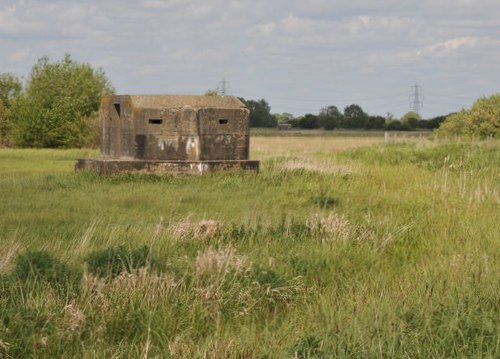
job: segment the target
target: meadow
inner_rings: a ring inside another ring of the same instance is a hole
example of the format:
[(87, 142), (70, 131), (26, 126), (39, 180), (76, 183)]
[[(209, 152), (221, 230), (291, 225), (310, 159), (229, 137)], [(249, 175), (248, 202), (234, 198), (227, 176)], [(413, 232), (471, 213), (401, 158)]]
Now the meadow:
[(458, 358), (496, 358), (500, 356), (500, 142), (440, 142), (428, 136), (402, 137), (385, 143), (383, 134), (282, 134), (264, 131), (251, 137), (251, 158), (262, 160), (260, 173), (218, 173), (200, 177), (102, 176), (92, 173), (74, 173), (75, 158), (96, 158), (99, 151), (82, 149), (66, 150), (0, 149), (0, 358)]

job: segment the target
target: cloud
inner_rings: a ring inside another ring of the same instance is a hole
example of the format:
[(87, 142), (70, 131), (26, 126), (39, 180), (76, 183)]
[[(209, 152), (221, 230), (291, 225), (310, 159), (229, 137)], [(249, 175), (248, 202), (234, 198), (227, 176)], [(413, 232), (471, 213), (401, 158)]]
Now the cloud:
[[(384, 92), (401, 85), (405, 88), (419, 78), (436, 86), (456, 88), (456, 83), (472, 83), (467, 90), (485, 92), (498, 87), (493, 79), (499, 76), (500, 45), (498, 40), (500, 4), (499, 0), (442, 0), (438, 1), (360, 0), (343, 1), (321, 0), (252, 0), (148, 0), (144, 1), (116, 0), (61, 1), (57, 0), (3, 0), (4, 6), (0, 7), (0, 45), (6, 56), (0, 59), (0, 67), (26, 75), (36, 58), (46, 55), (59, 60), (65, 52), (70, 52), (77, 61), (84, 61), (104, 68), (119, 92), (205, 91), (215, 85), (223, 77), (232, 82), (232, 87), (247, 96), (264, 97), (273, 105), (273, 98), (315, 98), (317, 93), (345, 92), (347, 97), (358, 98), (366, 91)], [(374, 107), (368, 111), (385, 113), (393, 110)], [(277, 102), (282, 108), (286, 112), (286, 101)], [(305, 106), (288, 103), (290, 107), (301, 108)], [(484, 78), (484, 82), (471, 80)], [(474, 71), (463, 71), (464, 67)]]
[(437, 54), (435, 55), (443, 54), (447, 54), (454, 51), (458, 50), (463, 47), (474, 48), (478, 45), (478, 38), (470, 36), (466, 37), (461, 37), (448, 40), (434, 44), (425, 47), (422, 52), (428, 54)]
[(21, 7), (21, 5), (14, 4), (0, 8), (0, 34), (5, 34), (9, 35), (14, 34), (27, 34), (37, 32), (44, 31), (46, 27), (43, 22), (37, 19), (29, 18), (26, 13)]

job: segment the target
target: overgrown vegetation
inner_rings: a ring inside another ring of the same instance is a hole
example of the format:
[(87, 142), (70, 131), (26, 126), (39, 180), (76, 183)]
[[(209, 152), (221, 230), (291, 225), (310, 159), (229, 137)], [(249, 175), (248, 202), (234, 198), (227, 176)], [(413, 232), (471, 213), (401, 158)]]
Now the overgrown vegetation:
[(252, 156), (263, 160), (260, 175), (238, 173), (191, 177), (100, 176), (73, 172), (74, 158), (97, 156), (96, 151), (0, 149), (0, 357), (163, 358), (272, 358), (389, 357), (393, 358), (466, 357), (497, 358), (500, 346), (500, 251), (498, 210), (500, 203), (500, 153), (497, 142), (443, 143), (422, 139), (357, 148), (355, 143), (366, 145), (371, 138), (305, 137), (252, 137)]
[(464, 110), (449, 117), (443, 124), (437, 134), (442, 137), (458, 137), (472, 139), (500, 138), (500, 93), (486, 98), (482, 98), (476, 101), (470, 110)]
[(62, 61), (52, 62), (46, 57), (41, 57), (32, 68), (24, 90), (20, 81), (12, 74), (0, 74), (0, 145), (4, 145), (24, 147), (50, 147), (48, 148), (94, 146), (98, 143), (98, 111), (101, 95), (112, 94), (114, 90), (102, 70), (95, 70), (88, 64), (82, 64), (75, 62), (68, 53)]

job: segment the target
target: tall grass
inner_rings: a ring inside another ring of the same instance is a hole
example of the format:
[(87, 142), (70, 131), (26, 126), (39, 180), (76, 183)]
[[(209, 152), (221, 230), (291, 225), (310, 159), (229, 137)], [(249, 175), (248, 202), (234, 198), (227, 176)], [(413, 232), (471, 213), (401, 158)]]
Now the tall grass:
[(74, 158), (97, 156), (97, 152), (0, 149), (0, 357), (164, 358), (209, 358), (450, 357), (498, 357), (500, 349), (499, 325), (500, 241), (499, 189), (500, 154), (498, 143), (439, 143), (418, 138), (405, 143), (382, 144), (380, 138), (274, 137), (252, 137), (252, 157), (263, 159), (261, 174), (217, 174), (201, 177), (100, 176), (73, 172)]

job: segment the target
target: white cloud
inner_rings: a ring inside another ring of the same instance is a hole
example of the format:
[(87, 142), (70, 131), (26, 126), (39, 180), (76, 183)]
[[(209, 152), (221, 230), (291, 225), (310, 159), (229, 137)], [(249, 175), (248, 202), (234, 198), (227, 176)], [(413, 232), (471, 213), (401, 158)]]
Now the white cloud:
[[(456, 88), (456, 83), (471, 83), (467, 89), (471, 94), (499, 89), (495, 78), (500, 77), (500, 44), (498, 39), (500, 1), (496, 0), (408, 0), (352, 0), (348, 2), (335, 0), (252, 0), (149, 0), (145, 1), (115, 0), (62, 1), (58, 0), (0, 0), (4, 5), (0, 6), (0, 45), (6, 57), (0, 59), (0, 68), (15, 70), (26, 76), (35, 59), (45, 55), (58, 60), (67, 51), (78, 61), (85, 61), (104, 68), (119, 92), (148, 92), (204, 90), (214, 87), (223, 76), (244, 96), (267, 97), (274, 110), (286, 110), (286, 105), (296, 108), (307, 107), (281, 101), (274, 109), (273, 98), (306, 98), (315, 98), (320, 94), (345, 93), (345, 97), (371, 97), (362, 93), (373, 91), (379, 94), (418, 80), (426, 88), (425, 79), (433, 86)], [(390, 108), (380, 110), (383, 104), (366, 109), (370, 112), (398, 112)]]
[(0, 8), (0, 34), (24, 34), (38, 32), (42, 31), (46, 28), (41, 20), (29, 18), (26, 13), (21, 7), (20, 5), (13, 4), (11, 5)]
[(433, 44), (424, 48), (422, 52), (429, 54), (446, 54), (457, 50), (464, 47), (475, 48), (478, 42), (478, 38), (469, 36), (465, 37), (456, 38)]

